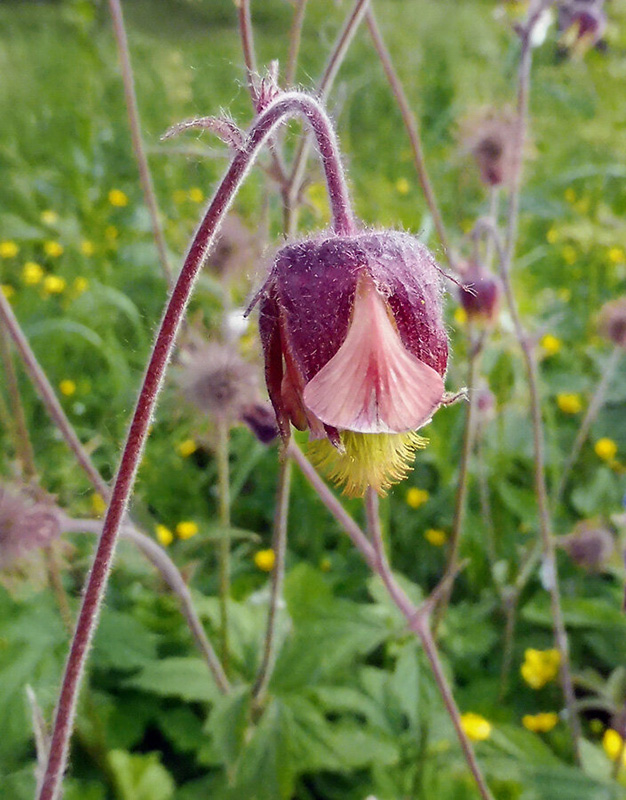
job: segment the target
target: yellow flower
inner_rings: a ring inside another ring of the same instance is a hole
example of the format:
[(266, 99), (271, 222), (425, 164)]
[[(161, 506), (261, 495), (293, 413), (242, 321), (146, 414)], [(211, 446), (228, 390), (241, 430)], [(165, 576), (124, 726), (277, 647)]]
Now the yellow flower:
[(95, 251), (95, 248), (93, 242), (89, 240), (82, 240), (80, 246), (81, 253), (86, 256), (89, 257), (93, 255)]
[(111, 189), (108, 194), (108, 199), (110, 204), (115, 207), (124, 207), (128, 205), (128, 198), (126, 194), (122, 191), (118, 189)]
[(546, 354), (546, 355), (551, 356), (557, 354), (561, 350), (562, 344), (561, 340), (551, 334), (545, 334), (542, 338), (540, 343)]
[(490, 722), (480, 715), (472, 712), (467, 712), (461, 716), (461, 725), (468, 738), (473, 741), (484, 741), (490, 737), (492, 730), (492, 726)]
[(53, 210), (44, 210), (41, 214), (41, 219), (44, 224), (51, 226), (55, 224), (58, 220), (58, 214)]
[(525, 652), (525, 660), (521, 667), (520, 671), (523, 678), (530, 687), (534, 689), (540, 689), (546, 684), (554, 679), (558, 674), (561, 659), (559, 651), (555, 649), (551, 649), (543, 651), (534, 649), (527, 649)]
[(562, 253), (563, 258), (567, 264), (571, 266), (576, 263), (578, 256), (577, 250), (571, 245), (567, 245), (563, 248)]
[(116, 226), (110, 225), (105, 228), (104, 234), (106, 239), (111, 242), (115, 241), (119, 237), (119, 232)]
[(566, 201), (571, 204), (575, 202), (576, 200), (576, 194), (573, 188), (572, 187), (568, 187), (565, 191), (564, 196)]
[(558, 407), (563, 413), (570, 414), (578, 414), (582, 409), (582, 402), (580, 396), (574, 393), (561, 393), (557, 395), (557, 403)]
[(192, 187), (189, 191), (189, 199), (193, 202), (197, 203), (201, 203), (205, 200), (204, 194), (199, 187)]
[(266, 572), (271, 572), (274, 567), (275, 561), (275, 554), (272, 549), (258, 550), (254, 556), (254, 565), (260, 570)]
[(73, 395), (76, 391), (76, 385), (74, 381), (70, 379), (63, 379), (59, 384), (59, 390), (64, 396), (69, 397)]
[(15, 242), (11, 241), (0, 241), (0, 257), (5, 258), (13, 258), (18, 254), (19, 250), (19, 246)]
[(75, 294), (79, 295), (83, 293), (87, 290), (89, 285), (88, 280), (84, 277), (80, 276), (75, 278), (72, 285)]
[(6, 299), (11, 299), (15, 295), (15, 291), (14, 287), (8, 284), (0, 284), (0, 289)]
[(581, 214), (586, 214), (589, 210), (590, 205), (590, 201), (588, 197), (584, 198), (575, 203), (574, 207), (577, 212)]
[(178, 189), (174, 191), (172, 196), (175, 203), (179, 204), (185, 202), (187, 199), (187, 195), (186, 190)]
[(332, 563), (329, 557), (325, 557), (321, 559), (319, 565), (319, 569), (323, 572), (329, 572), (332, 567)]
[(162, 546), (166, 547), (170, 545), (174, 540), (174, 536), (171, 530), (166, 526), (162, 524), (157, 524), (155, 528), (155, 532), (157, 540)]
[(557, 725), (559, 718), (555, 712), (545, 712), (534, 715), (525, 715), (522, 719), (522, 723), (524, 727), (533, 732), (539, 732), (546, 733), (552, 730)]
[(626, 255), (624, 251), (621, 247), (611, 247), (608, 254), (609, 261), (614, 264), (623, 263), (626, 259)]
[(47, 275), (43, 281), (43, 289), (46, 294), (60, 294), (66, 289), (66, 282), (64, 278), (54, 275)]
[(605, 731), (602, 741), (603, 749), (610, 760), (615, 761), (620, 757), (620, 752), (622, 755), (622, 764), (626, 766), (626, 752), (624, 752), (624, 745), (622, 737), (618, 732), (610, 728)]
[(97, 516), (102, 516), (107, 508), (107, 504), (103, 498), (99, 493), (95, 492), (91, 496), (91, 502), (92, 512)]
[(465, 309), (459, 306), (455, 311), (453, 316), (455, 321), (460, 325), (466, 324), (468, 318)]
[(40, 265), (32, 261), (27, 261), (24, 265), (22, 271), (22, 280), (25, 285), (37, 285), (43, 279), (44, 271)]
[(199, 527), (196, 522), (192, 521), (181, 521), (176, 526), (176, 533), (180, 539), (186, 540), (196, 535), (199, 531)]
[(447, 540), (447, 534), (445, 531), (438, 529), (431, 529), (425, 530), (424, 537), (431, 545), (436, 546), (440, 546), (444, 545)]
[(594, 446), (594, 451), (598, 457), (605, 461), (610, 462), (614, 459), (617, 453), (618, 449), (617, 445), (614, 440), (607, 437), (600, 438), (602, 439), (597, 440)]
[(559, 233), (557, 229), (553, 227), (547, 231), (546, 238), (549, 244), (553, 244), (557, 242), (559, 238)]
[(55, 258), (61, 256), (64, 251), (63, 245), (56, 241), (52, 240), (47, 240), (49, 241), (44, 242), (43, 248), (46, 255), (51, 258)]
[(429, 500), (429, 491), (420, 488), (412, 487), (407, 490), (405, 497), (406, 502), (409, 507), (413, 509), (417, 509)]
[(193, 454), (197, 449), (197, 445), (193, 439), (189, 438), (181, 442), (177, 445), (176, 449), (179, 455), (185, 458)]
[(398, 193), (402, 195), (405, 195), (409, 193), (410, 187), (409, 181), (404, 177), (398, 179), (395, 186)]

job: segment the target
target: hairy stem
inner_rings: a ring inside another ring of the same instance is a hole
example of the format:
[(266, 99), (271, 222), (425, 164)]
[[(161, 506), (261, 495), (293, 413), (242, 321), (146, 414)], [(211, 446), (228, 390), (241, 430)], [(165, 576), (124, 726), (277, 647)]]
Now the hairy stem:
[(289, 36), (289, 47), (286, 67), (285, 72), (285, 84), (289, 89), (293, 86), (295, 78), (301, 39), (302, 30), (305, 14), (307, 0), (297, 0), (297, 3)]
[(149, 212), (153, 234), (162, 270), (168, 284), (172, 283), (173, 277), (167, 253), (167, 248), (159, 216), (159, 210), (151, 174), (142, 137), (140, 119), (128, 44), (120, 0), (109, 0), (109, 5), (120, 62), (133, 149), (138, 167), (139, 175), (145, 201)]
[(379, 57), (388, 82), (401, 114), (404, 125), (410, 141), (415, 166), (422, 191), (433, 220), (437, 235), (449, 264), (453, 267), (450, 243), (427, 168), (424, 153), (418, 121), (412, 110), (402, 84), (394, 67), (390, 54), (382, 37), (373, 9), (369, 8), (366, 17), (367, 24), (374, 47)]
[(220, 653), (224, 668), (228, 673), (229, 665), (229, 646), (228, 609), (230, 590), (230, 500), (229, 449), (229, 426), (227, 420), (221, 418), (217, 423), (217, 446), (216, 450), (218, 479), (218, 511), (221, 534), (218, 553), (219, 575), (220, 629)]
[(281, 598), (284, 579), (287, 538), (289, 498), (291, 475), (291, 460), (285, 455), (280, 467), (273, 532), (272, 547), (275, 555), (267, 624), (262, 661), (253, 691), (253, 695), (256, 705), (262, 705), (276, 660), (276, 637), (279, 605)]
[(119, 530), (125, 516), (157, 398), (176, 339), (198, 274), (206, 260), (222, 221), (260, 149), (277, 126), (287, 118), (300, 115), (306, 119), (315, 133), (324, 164), (335, 230), (343, 235), (354, 232), (354, 223), (344, 174), (333, 129), (322, 107), (308, 95), (292, 92), (278, 97), (253, 123), (243, 148), (236, 153), (210, 204), (191, 244), (184, 264), (170, 297), (158, 331), (126, 440), (93, 563), (85, 588), (76, 628), (64, 674), (53, 727), (49, 758), (39, 800), (57, 800), (67, 761), (79, 690), (83, 676), (89, 648), (96, 629), (100, 610), (113, 560)]

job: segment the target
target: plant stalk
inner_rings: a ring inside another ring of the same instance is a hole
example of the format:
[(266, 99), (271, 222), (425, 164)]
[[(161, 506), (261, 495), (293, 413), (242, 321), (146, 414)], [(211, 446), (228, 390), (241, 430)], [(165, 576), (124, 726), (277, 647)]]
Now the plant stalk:
[(230, 486), (229, 463), (229, 425), (226, 419), (220, 418), (216, 423), (217, 439), (216, 455), (218, 478), (218, 512), (221, 534), (218, 553), (219, 575), (220, 631), (220, 652), (222, 663), (227, 673), (229, 668), (229, 642), (228, 609), (230, 590)]

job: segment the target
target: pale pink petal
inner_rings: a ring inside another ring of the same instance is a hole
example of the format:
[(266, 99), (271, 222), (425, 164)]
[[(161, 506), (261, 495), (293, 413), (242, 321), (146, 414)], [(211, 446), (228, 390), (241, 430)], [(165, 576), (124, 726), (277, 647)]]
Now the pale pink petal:
[(345, 340), (336, 354), (304, 388), (304, 404), (322, 421), (337, 428), (366, 433), (399, 433), (417, 429), (426, 423), (440, 404), (444, 393), (444, 385), (441, 376), (406, 350), (390, 317), (385, 301), (369, 279), (361, 279), (355, 302), (352, 321)]

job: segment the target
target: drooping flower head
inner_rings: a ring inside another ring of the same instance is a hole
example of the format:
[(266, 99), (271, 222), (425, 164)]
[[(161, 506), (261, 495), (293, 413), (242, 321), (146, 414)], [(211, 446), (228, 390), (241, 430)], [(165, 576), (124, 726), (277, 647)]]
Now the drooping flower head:
[(560, 538), (560, 544), (576, 564), (589, 572), (602, 572), (615, 551), (615, 540), (610, 530), (604, 524), (591, 520), (584, 520), (576, 524), (571, 534)]
[(461, 144), (464, 150), (469, 152), (473, 155), (479, 170), (482, 182), (491, 187), (510, 185), (515, 167), (515, 137), (514, 132), (515, 116), (511, 109), (498, 110), (489, 108), (478, 112), (465, 120), (461, 126)]
[(0, 569), (10, 568), (31, 551), (47, 546), (60, 535), (60, 513), (50, 498), (36, 499), (26, 488), (0, 484)]
[(479, 263), (473, 261), (464, 266), (462, 273), (463, 285), (459, 290), (459, 300), (469, 319), (481, 323), (493, 323), (497, 316), (501, 291), (500, 281), (493, 273)]
[(380, 493), (405, 476), (416, 450), (424, 442), (415, 432), (426, 424), (444, 400), (444, 384), (448, 355), (448, 340), (442, 317), (441, 275), (431, 253), (416, 238), (400, 232), (365, 232), (352, 235), (330, 235), (290, 244), (278, 251), (268, 279), (260, 294), (260, 325), (268, 390), (283, 438), (288, 439), (291, 422), (297, 429), (310, 431), (312, 458), (352, 495), (362, 495), (369, 484)]
[(577, 54), (581, 55), (598, 43), (606, 30), (607, 20), (604, 8), (604, 0), (567, 0), (559, 6), (558, 26), (561, 32), (563, 43)]
[(626, 295), (605, 303), (601, 309), (598, 320), (598, 327), (601, 334), (616, 345), (626, 349)]

